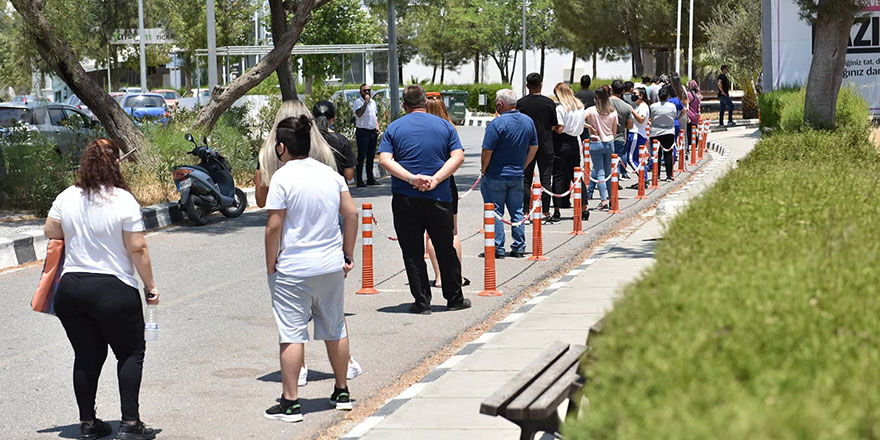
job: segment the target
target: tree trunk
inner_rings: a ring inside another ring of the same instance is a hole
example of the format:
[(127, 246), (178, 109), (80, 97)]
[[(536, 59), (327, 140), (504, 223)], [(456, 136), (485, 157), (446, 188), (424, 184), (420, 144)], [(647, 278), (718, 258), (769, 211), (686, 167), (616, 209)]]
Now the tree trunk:
[(641, 42), (638, 37), (628, 36), (628, 38), (632, 52), (633, 68), (633, 77), (641, 77), (643, 74), (644, 68), (642, 56), (641, 51)]
[(510, 83), (509, 78), (507, 74), (506, 62), (502, 62), (502, 60), (498, 58), (495, 54), (490, 54), (490, 56), (496, 65), (500, 72), (501, 78), (501, 83)]
[(226, 110), (239, 98), (243, 96), (250, 90), (264, 80), (284, 62), (290, 59), (292, 49), (305, 26), (311, 18), (311, 11), (325, 5), (329, 0), (300, 0), (297, 4), (294, 19), (280, 41), (274, 43), (274, 48), (251, 69), (233, 82), (224, 88), (219, 88), (213, 92), (208, 103), (200, 110), (193, 124), (193, 129), (205, 129), (210, 131), (222, 113)]
[(398, 62), (398, 82), (399, 86), (401, 86), (405, 83), (403, 77), (403, 66), (402, 64)]
[(540, 66), (539, 72), (542, 78), (544, 77), (545, 65), (545, 59), (546, 43), (542, 43), (541, 45)]
[(575, 76), (575, 70), (576, 66), (577, 56), (575, 52), (572, 52), (572, 62), (570, 72), (569, 82), (570, 84), (574, 84)]
[(27, 29), (33, 39), (40, 56), (52, 69), (89, 108), (101, 122), (110, 137), (118, 142), (124, 153), (144, 146), (149, 143), (144, 136), (134, 125), (129, 117), (101, 86), (91, 80), (80, 64), (80, 59), (65, 41), (57, 37), (53, 28), (44, 15), (42, 9), (42, 1), (24, 0), (13, 0), (12, 4), (27, 24)]
[(481, 58), (480, 53), (478, 50), (475, 55), (474, 61), (475, 71), (474, 83), (477, 84), (481, 82), (480, 79), (480, 72)]
[(854, 14), (824, 14), (820, 11), (816, 17), (815, 26), (815, 36), (811, 66), (807, 82), (803, 124), (821, 129), (833, 129), (835, 124), (836, 110), (836, 104), (843, 77), (845, 66), (847, 46), (851, 28), (854, 20)]
[(592, 55), (592, 78), (595, 79), (597, 75), (597, 65), (598, 51), (594, 49)]
[(305, 94), (309, 96), (313, 95), (312, 94), (313, 85), (314, 81), (314, 77), (307, 77), (305, 81)]
[(441, 57), (441, 75), (440, 82), (442, 85), (445, 81), (445, 68), (446, 62), (445, 64), (446, 59), (444, 54)]
[(431, 83), (434, 84), (436, 83), (437, 66), (438, 65), (434, 64), (432, 70), (432, 74)]
[[(295, 78), (293, 74), (292, 61), (290, 55), (280, 64), (276, 70), (283, 101), (292, 100), (298, 100), (298, 96), (296, 91)], [(287, 12), (284, 7), (282, 0), (269, 0), (271, 23), (271, 31), (274, 45), (281, 41), (288, 28)]]

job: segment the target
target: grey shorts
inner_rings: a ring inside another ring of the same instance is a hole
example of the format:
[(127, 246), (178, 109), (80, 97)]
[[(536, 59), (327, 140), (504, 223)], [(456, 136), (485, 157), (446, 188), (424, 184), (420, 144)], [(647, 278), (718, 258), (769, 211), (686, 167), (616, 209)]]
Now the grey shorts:
[(344, 319), (344, 271), (340, 271), (306, 278), (292, 276), (277, 272), (267, 278), (271, 294), (273, 311), (279, 333), (279, 343), (303, 343), (309, 341), (308, 323), (311, 317), (314, 322), (314, 339), (319, 340), (339, 340), (347, 337)]

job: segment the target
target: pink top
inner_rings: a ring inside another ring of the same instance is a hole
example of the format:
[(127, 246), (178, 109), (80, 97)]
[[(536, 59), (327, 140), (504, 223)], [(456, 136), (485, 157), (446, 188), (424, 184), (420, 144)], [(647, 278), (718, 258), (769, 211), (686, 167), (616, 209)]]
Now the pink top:
[(688, 90), (687, 95), (689, 102), (687, 111), (687, 115), (690, 123), (696, 125), (698, 124), (700, 115), (700, 100), (699, 96), (695, 94)]
[(586, 109), (586, 122), (593, 128), (590, 132), (591, 141), (608, 142), (613, 142), (617, 126), (618, 118), (617, 113), (614, 109), (607, 115), (600, 115), (595, 105)]

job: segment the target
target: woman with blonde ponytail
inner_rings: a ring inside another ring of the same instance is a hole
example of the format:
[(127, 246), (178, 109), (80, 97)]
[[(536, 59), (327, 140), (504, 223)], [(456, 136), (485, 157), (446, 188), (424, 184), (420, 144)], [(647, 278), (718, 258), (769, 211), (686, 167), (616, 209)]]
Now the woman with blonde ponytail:
[[(256, 202), (259, 207), (265, 206), (269, 185), (272, 175), (284, 164), (276, 155), (275, 149), (276, 143), (276, 132), (279, 122), (290, 117), (297, 117), (305, 115), (311, 119), (312, 112), (301, 101), (295, 100), (289, 100), (282, 103), (276, 115), (272, 129), (261, 147), (258, 158), (258, 167), (255, 179)], [(310, 138), (311, 142), (310, 157), (336, 170), (336, 163), (332, 149), (323, 137), (314, 121), (312, 119)]]

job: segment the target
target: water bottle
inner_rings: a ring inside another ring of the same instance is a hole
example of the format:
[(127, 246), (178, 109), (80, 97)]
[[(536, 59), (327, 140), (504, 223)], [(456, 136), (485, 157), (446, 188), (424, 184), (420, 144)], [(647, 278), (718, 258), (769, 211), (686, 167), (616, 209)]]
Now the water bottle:
[(157, 319), (158, 317), (158, 309), (156, 305), (147, 305), (145, 311), (145, 323), (144, 340), (148, 342), (154, 342), (158, 340), (159, 332), (159, 327)]

